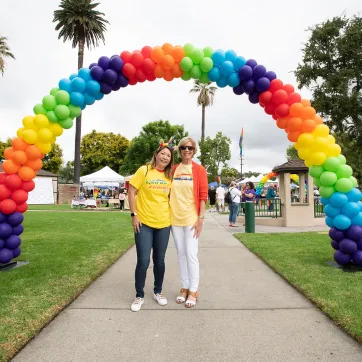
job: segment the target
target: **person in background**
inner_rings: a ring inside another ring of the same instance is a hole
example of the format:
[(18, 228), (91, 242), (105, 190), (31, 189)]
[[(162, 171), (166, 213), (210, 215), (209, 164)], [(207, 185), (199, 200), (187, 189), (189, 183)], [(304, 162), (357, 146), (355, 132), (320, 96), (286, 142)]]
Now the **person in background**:
[(150, 261), (150, 255), (152, 250), (154, 281), (154, 293), (153, 298), (159, 305), (163, 306), (167, 304), (167, 300), (162, 293), (162, 288), (165, 270), (165, 261), (164, 261), (170, 233), (170, 219), (169, 196), (171, 188), (172, 173), (173, 167), (173, 150), (166, 144), (161, 143), (159, 148), (155, 152), (150, 163), (139, 168), (131, 180), (128, 194), (137, 253), (137, 263), (135, 271), (135, 281), (136, 297), (131, 306), (131, 310), (135, 312), (140, 310), (144, 302), (144, 289), (147, 271)]
[(210, 207), (209, 211), (211, 212), (215, 212), (216, 196), (216, 191), (214, 187), (215, 186), (211, 186), (208, 192)]
[(185, 303), (185, 307), (188, 308), (195, 306), (198, 298), (199, 280), (198, 239), (202, 230), (204, 219), (205, 207), (208, 197), (208, 182), (206, 170), (203, 166), (199, 165), (192, 161), (193, 156), (197, 153), (197, 148), (195, 140), (189, 137), (185, 137), (179, 141), (178, 150), (182, 162), (174, 167), (171, 195), (170, 199), (172, 232), (177, 253), (182, 287), (176, 301), (179, 304)]
[(232, 181), (230, 185), (229, 192), (230, 192), (231, 200), (232, 200), (230, 205), (229, 206), (230, 213), (229, 216), (229, 226), (232, 227), (237, 227), (236, 222), (236, 218), (238, 214), (240, 206), (240, 198), (242, 194), (240, 190), (237, 188), (236, 183), (235, 181)]
[(268, 204), (268, 211), (274, 211), (274, 202), (273, 200), (276, 196), (274, 189), (275, 188), (271, 185), (269, 185), (267, 192), (266, 197)]
[(218, 207), (219, 208), (219, 212), (224, 212), (225, 210), (225, 190), (220, 183), (216, 191)]
[(242, 193), (242, 198), (243, 202), (254, 202), (255, 196), (255, 190), (253, 182), (249, 182), (251, 181), (247, 182), (245, 187)]
[(124, 207), (126, 195), (125, 196), (125, 192), (126, 191), (122, 190), (124, 192), (120, 192), (118, 196), (119, 197), (120, 205), (120, 210), (123, 211), (124, 211), (125, 207)]

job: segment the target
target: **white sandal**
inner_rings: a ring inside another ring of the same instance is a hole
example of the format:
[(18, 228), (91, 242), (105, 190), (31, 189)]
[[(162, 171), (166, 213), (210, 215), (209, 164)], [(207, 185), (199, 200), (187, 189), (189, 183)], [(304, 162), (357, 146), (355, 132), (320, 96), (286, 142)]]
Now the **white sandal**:
[(181, 295), (180, 295), (176, 298), (176, 302), (177, 304), (181, 304), (185, 303), (186, 298), (189, 292), (189, 289), (181, 288), (180, 292), (181, 293), (179, 294), (186, 293), (186, 297), (185, 297)]
[(187, 308), (191, 308), (195, 306), (197, 301), (197, 299), (199, 295), (200, 294), (196, 291), (197, 292), (193, 292), (189, 291), (188, 296), (192, 296), (196, 299), (195, 301), (187, 299), (186, 304), (185, 302), (185, 307)]

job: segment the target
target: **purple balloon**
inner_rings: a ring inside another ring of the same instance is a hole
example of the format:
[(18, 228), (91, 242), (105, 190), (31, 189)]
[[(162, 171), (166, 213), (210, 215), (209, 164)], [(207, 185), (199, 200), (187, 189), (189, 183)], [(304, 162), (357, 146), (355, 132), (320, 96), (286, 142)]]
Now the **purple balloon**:
[(13, 257), (13, 255), (12, 251), (6, 248), (2, 248), (4, 249), (0, 250), (0, 263), (6, 264), (10, 262)]
[(333, 227), (329, 230), (329, 234), (330, 238), (338, 242), (342, 240), (344, 237), (344, 232), (334, 227)]
[(345, 238), (339, 244), (339, 250), (344, 254), (351, 254), (357, 250), (357, 245), (355, 241)]
[(266, 68), (262, 65), (256, 65), (253, 69), (253, 76), (252, 76), (254, 80), (256, 80), (260, 78), (265, 77), (266, 72)]
[(117, 72), (112, 69), (108, 69), (104, 72), (103, 79), (104, 81), (110, 85), (114, 84), (117, 80)]
[(352, 258), (353, 264), (360, 266), (362, 266), (362, 251), (360, 250), (355, 251), (352, 255)]
[(98, 65), (91, 68), (91, 75), (93, 79), (99, 82), (102, 78), (104, 73), (104, 70)]
[(362, 238), (361, 240), (357, 242), (357, 248), (358, 250), (362, 250)]
[(5, 243), (3, 239), (0, 239), (0, 250), (3, 248)]
[(21, 239), (16, 235), (12, 235), (6, 239), (5, 242), (5, 248), (7, 248), (11, 250), (13, 250), (20, 246), (21, 242)]
[(242, 67), (241, 67), (238, 72), (239, 77), (241, 81), (247, 81), (251, 79), (253, 72), (252, 68), (250, 66), (246, 65)]
[(111, 93), (112, 89), (112, 86), (103, 81), (101, 81), (100, 84), (101, 85), (100, 92), (104, 94), (108, 94)]
[(89, 69), (92, 69), (92, 67), (97, 66), (99, 65), (96, 63), (92, 63), (89, 65)]
[(276, 73), (272, 71), (268, 71), (265, 76), (266, 77), (271, 81), (277, 78), (277, 77)]
[(104, 56), (103, 56), (101, 57), (100, 57), (98, 61), (98, 65), (103, 68), (103, 69), (105, 72), (108, 68), (109, 70), (110, 64), (110, 59), (108, 57)]
[(24, 226), (21, 224), (15, 227), (13, 227), (12, 232), (13, 235), (18, 235), (18, 236), (22, 234), (24, 230)]
[(233, 90), (234, 94), (238, 95), (242, 95), (244, 92), (242, 88), (242, 84), (237, 85), (239, 86), (233, 88)]
[(350, 261), (351, 260), (350, 256), (342, 253), (339, 250), (334, 253), (334, 259), (338, 264), (343, 265), (347, 265)]
[(23, 222), (24, 218), (23, 214), (19, 212), (15, 212), (11, 214), (7, 217), (7, 223), (9, 224), (13, 227), (17, 226)]
[(118, 91), (121, 87), (119, 84), (115, 83), (111, 85), (112, 89), (112, 91)]
[(120, 87), (124, 88), (128, 86), (129, 82), (128, 78), (127, 78), (122, 74), (118, 74), (117, 80), (115, 84), (120, 85)]
[(362, 237), (362, 227), (358, 225), (351, 225), (346, 231), (345, 233), (347, 238), (348, 238), (357, 242), (358, 240), (359, 242)]
[(12, 251), (13, 255), (13, 258), (17, 258), (21, 253), (21, 248), (19, 247), (17, 248)]
[(255, 91), (253, 92), (249, 95), (249, 100), (252, 104), (256, 104), (259, 103), (259, 95), (260, 93)]
[(12, 233), (12, 228), (9, 224), (5, 223), (1, 223), (3, 224), (0, 224), (0, 237), (1, 239), (5, 239), (11, 235)]
[(255, 86), (257, 91), (261, 93), (262, 92), (267, 91), (270, 87), (270, 81), (269, 79), (265, 77), (260, 77), (256, 82)]
[(243, 89), (246, 94), (250, 95), (255, 89), (255, 84), (253, 80), (250, 80), (243, 83)]
[(335, 250), (339, 250), (339, 242), (335, 240), (331, 240), (331, 245)]
[(253, 59), (250, 59), (246, 61), (246, 65), (251, 66), (249, 67), (253, 68), (257, 66), (257, 62)]
[(5, 222), (6, 220), (6, 215), (1, 212), (0, 213), (0, 224)]
[(124, 65), (124, 63), (123, 59), (118, 56), (112, 56), (110, 63), (110, 68), (117, 72), (121, 72), (122, 69)]

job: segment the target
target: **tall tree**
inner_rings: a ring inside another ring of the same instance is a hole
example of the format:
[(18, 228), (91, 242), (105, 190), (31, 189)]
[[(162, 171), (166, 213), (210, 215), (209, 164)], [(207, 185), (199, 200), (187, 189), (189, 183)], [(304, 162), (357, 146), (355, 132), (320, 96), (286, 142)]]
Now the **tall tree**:
[(197, 100), (197, 104), (198, 106), (202, 106), (202, 115), (201, 136), (201, 140), (202, 142), (205, 138), (205, 108), (208, 106), (212, 106), (214, 102), (215, 93), (217, 89), (217, 87), (213, 86), (211, 86), (211, 82), (206, 83), (202, 83), (198, 80), (196, 80), (195, 79), (193, 88), (190, 91), (190, 93), (197, 93), (198, 95)]
[(120, 134), (96, 132), (94, 129), (93, 131), (82, 138), (81, 145), (81, 167), (82, 175), (84, 175), (95, 172), (106, 166), (108, 166), (116, 172), (119, 172), (121, 166), (122, 166), (130, 144), (129, 140)]
[(6, 58), (11, 58), (15, 60), (15, 56), (11, 53), (10, 49), (8, 46), (7, 41), (7, 37), (1, 36), (0, 37), (0, 71), (4, 76), (4, 73), (6, 65)]
[(63, 163), (63, 152), (59, 145), (55, 143), (52, 146), (52, 150), (47, 154), (46, 154), (42, 160), (43, 161), (43, 165), (42, 169), (56, 174), (59, 174), (61, 167)]
[(311, 34), (303, 50), (302, 63), (298, 65), (295, 74), (300, 88), (305, 87), (311, 89), (313, 93), (313, 105), (321, 114), (333, 131), (337, 133), (347, 133), (349, 141), (355, 142), (356, 151), (362, 147), (362, 33), (362, 17), (355, 16), (349, 19), (344, 16), (339, 16), (308, 29)]
[(286, 153), (286, 157), (288, 161), (293, 160), (300, 160), (300, 158), (298, 154), (298, 151), (293, 147), (295, 146), (291, 145), (287, 148)]
[[(64, 42), (71, 40), (73, 49), (78, 46), (78, 69), (83, 68), (84, 49), (85, 45), (90, 49), (98, 46), (100, 41), (105, 42), (104, 34), (106, 31), (106, 24), (110, 23), (104, 18), (105, 14), (94, 9), (100, 4), (90, 0), (62, 0), (60, 6), (60, 10), (55, 10), (53, 21), (56, 25), (55, 30), (59, 32), (58, 39), (63, 38)], [(79, 184), (80, 174), (80, 152), (81, 130), (81, 120), (82, 114), (76, 120), (75, 145), (74, 174), (74, 182)]]
[(158, 147), (161, 139), (167, 142), (172, 136), (172, 140), (173, 145), (177, 145), (180, 140), (188, 135), (188, 133), (184, 131), (184, 125), (172, 125), (167, 121), (160, 120), (158, 121), (151, 122), (143, 126), (140, 134), (131, 141), (130, 147), (126, 156), (124, 165), (121, 170), (122, 174), (132, 174), (142, 165), (150, 161), (154, 152)]

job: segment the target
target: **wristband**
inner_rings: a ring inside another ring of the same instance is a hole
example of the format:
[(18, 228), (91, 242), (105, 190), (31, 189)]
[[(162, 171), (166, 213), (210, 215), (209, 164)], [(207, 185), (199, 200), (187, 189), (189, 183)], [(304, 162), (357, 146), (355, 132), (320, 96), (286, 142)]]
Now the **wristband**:
[(200, 219), (204, 219), (206, 217), (202, 216), (197, 217)]

